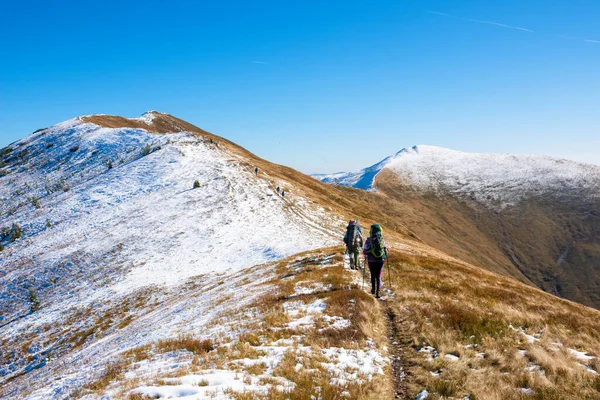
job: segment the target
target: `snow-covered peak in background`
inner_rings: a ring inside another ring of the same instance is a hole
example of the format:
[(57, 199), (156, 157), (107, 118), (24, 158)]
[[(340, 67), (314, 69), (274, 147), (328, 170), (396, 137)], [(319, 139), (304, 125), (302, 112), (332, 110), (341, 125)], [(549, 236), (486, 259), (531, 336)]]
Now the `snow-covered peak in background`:
[[(381, 161), (369, 167), (353, 172), (340, 172), (332, 174), (314, 174), (312, 176), (326, 183), (342, 185), (343, 186), (349, 186), (365, 190), (374, 191), (374, 180), (376, 175), (392, 161), (403, 154), (408, 152), (408, 149), (403, 149), (395, 154), (387, 157)], [(417, 147), (416, 145), (413, 149)]]
[(600, 166), (575, 162), (546, 156), (466, 153), (433, 146), (420, 145), (410, 148), (406, 148), (372, 166), (356, 172), (327, 175), (312, 175), (323, 182), (355, 187), (366, 190), (374, 190), (377, 175), (384, 169), (393, 171), (402, 183), (408, 184), (418, 189), (463, 195), (487, 204), (492, 204), (501, 208), (514, 203), (522, 198), (540, 195), (550, 192), (560, 195), (574, 195), (583, 191), (592, 196), (600, 196)]

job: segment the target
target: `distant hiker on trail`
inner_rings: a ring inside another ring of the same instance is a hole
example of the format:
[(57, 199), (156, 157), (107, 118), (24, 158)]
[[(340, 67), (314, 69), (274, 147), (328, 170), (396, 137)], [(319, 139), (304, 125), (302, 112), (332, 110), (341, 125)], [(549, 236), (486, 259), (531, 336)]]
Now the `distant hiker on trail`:
[(388, 250), (383, 239), (381, 226), (378, 224), (371, 225), (369, 237), (366, 240), (363, 250), (363, 254), (367, 257), (371, 280), (371, 293), (376, 295), (377, 299), (380, 297), (381, 275), (385, 260), (388, 254)]
[(257, 167), (256, 166), (254, 170), (256, 177), (258, 174), (259, 168)]
[(360, 249), (362, 248), (363, 244), (362, 230), (357, 220), (351, 219), (346, 229), (346, 232), (343, 239), (347, 249), (347, 253), (350, 258), (350, 268), (354, 270), (355, 269), (360, 269), (359, 256)]
[(276, 188), (277, 193), (281, 192), (280, 191), (280, 187), (278, 185)]
[(285, 197), (285, 191), (282, 190), (281, 192), (281, 196), (284, 197)]

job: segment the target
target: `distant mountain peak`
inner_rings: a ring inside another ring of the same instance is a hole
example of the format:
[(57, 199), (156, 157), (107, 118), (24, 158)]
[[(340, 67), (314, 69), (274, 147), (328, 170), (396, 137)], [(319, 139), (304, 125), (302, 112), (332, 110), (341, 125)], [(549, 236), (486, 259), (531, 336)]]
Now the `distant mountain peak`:
[(586, 188), (591, 196), (598, 196), (598, 181), (600, 181), (600, 166), (545, 156), (525, 155), (468, 153), (429, 145), (416, 145), (409, 148), (404, 148), (394, 154), (371, 166), (358, 171), (316, 175), (314, 177), (326, 183), (348, 186), (370, 191), (376, 191), (376, 177), (384, 169), (415, 189), (460, 195), (475, 199), (481, 203), (501, 209), (529, 196), (536, 196), (551, 192), (561, 194), (577, 193)]

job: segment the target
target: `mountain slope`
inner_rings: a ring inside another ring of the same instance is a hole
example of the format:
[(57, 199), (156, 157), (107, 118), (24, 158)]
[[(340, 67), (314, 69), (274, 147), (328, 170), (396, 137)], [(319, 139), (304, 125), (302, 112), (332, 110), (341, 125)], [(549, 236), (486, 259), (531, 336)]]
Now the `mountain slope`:
[[(378, 193), (326, 184), (288, 168), (260, 159), (237, 145), (167, 114), (151, 112), (134, 119), (102, 115), (81, 117), (40, 131), (0, 151), (0, 208), (3, 249), (0, 260), (0, 396), (8, 398), (123, 398), (166, 397), (234, 399), (337, 398), (370, 399), (415, 396), (425, 388), (434, 396), (462, 398), (471, 394), (484, 398), (491, 384), (500, 398), (519, 398), (525, 389), (540, 393), (588, 395), (600, 382), (596, 377), (599, 337), (598, 312), (469, 265), (463, 259), (510, 274), (514, 265), (502, 262), (493, 243), (474, 240), (481, 235), (464, 212), (476, 208), (455, 198), (402, 190), (388, 169), (377, 174)], [(379, 302), (363, 290), (360, 273), (343, 267), (340, 243), (347, 218), (358, 217), (363, 225), (381, 222), (391, 251), (391, 284), (386, 278), (385, 299)], [(524, 350), (537, 365), (549, 365), (546, 381), (525, 362), (512, 362), (513, 355)], [(561, 343), (560, 366), (538, 357), (554, 350), (546, 344)], [(456, 364), (416, 350), (432, 347), (441, 355), (451, 352), (463, 360)], [(536, 334), (545, 341), (525, 348), (520, 339), (523, 333)], [(472, 350), (459, 350), (474, 343), (491, 358), (483, 363)], [(463, 236), (456, 235), (454, 218), (463, 218)], [(276, 193), (277, 185), (286, 191), (285, 199)], [(455, 258), (425, 243), (450, 251)], [(579, 352), (580, 359), (567, 355), (571, 350)]]
[[(140, 298), (153, 297), (154, 288), (179, 287), (194, 276), (222, 276), (217, 281), (252, 266), (281, 259), (300, 252), (336, 243), (329, 230), (339, 223), (322, 208), (313, 206), (298, 193), (290, 199), (278, 196), (274, 186), (293, 187), (284, 181), (255, 175), (241, 149), (217, 137), (196, 129), (192, 132), (177, 132), (189, 127), (164, 114), (150, 113), (140, 119), (126, 120), (119, 117), (96, 116), (77, 118), (38, 132), (4, 149), (0, 182), (3, 251), (0, 263), (0, 327), (3, 340), (1, 377), (10, 381), (45, 366), (47, 354), (62, 359), (78, 349), (78, 337), (96, 326), (98, 316), (121, 309), (120, 303), (138, 309), (129, 318), (145, 309), (133, 306)], [(147, 341), (170, 335), (170, 331), (159, 329), (137, 334), (130, 339), (119, 337), (119, 349), (138, 343), (141, 335)], [(31, 340), (31, 333), (42, 328), (53, 332), (24, 352), (7, 351)], [(169, 134), (157, 134), (137, 127), (148, 120), (152, 125), (176, 131)], [(111, 331), (128, 320), (126, 314), (111, 317), (104, 329)], [(115, 349), (109, 346), (95, 356), (104, 360)], [(100, 125), (114, 120), (133, 126), (107, 127)]]
[(547, 157), (502, 155), (470, 154), (429, 146), (416, 146), (401, 151), (373, 166), (359, 172), (316, 177), (326, 182), (380, 191), (382, 195), (398, 201), (403, 223), (428, 244), (475, 264), (535, 285), (549, 292), (598, 308), (600, 307), (600, 278), (597, 255), (600, 248), (600, 167)]

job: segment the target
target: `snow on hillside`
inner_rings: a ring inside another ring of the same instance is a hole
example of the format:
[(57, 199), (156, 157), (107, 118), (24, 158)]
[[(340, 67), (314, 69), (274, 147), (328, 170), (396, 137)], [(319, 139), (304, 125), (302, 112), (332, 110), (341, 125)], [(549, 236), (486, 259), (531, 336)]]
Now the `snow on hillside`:
[[(242, 159), (206, 138), (187, 133), (153, 134), (141, 129), (119, 129), (103, 128), (76, 118), (38, 132), (3, 149), (0, 154), (0, 242), (4, 248), (0, 255), (0, 342), (6, 345), (31, 336), (35, 330), (63, 323), (87, 307), (91, 309), (106, 304), (114, 305), (136, 293), (174, 289), (196, 276), (211, 276), (218, 280), (248, 267), (280, 259), (303, 251), (332, 245), (338, 241), (327, 230), (337, 225), (336, 219), (298, 196), (294, 197), (293, 183), (288, 183), (292, 197), (280, 198), (268, 176), (257, 177)], [(41, 341), (23, 354), (0, 352), (0, 381), (44, 366), (50, 348), (57, 357), (66, 349)], [(119, 344), (121, 349), (147, 339), (134, 337)], [(93, 317), (84, 313), (80, 321), (69, 322), (82, 327)], [(58, 332), (54, 339), (62, 343)], [(200, 187), (192, 188), (196, 180)]]
[(433, 146), (421, 145), (403, 149), (397, 153), (370, 167), (356, 172), (313, 176), (325, 182), (369, 190), (374, 190), (375, 176), (384, 169), (394, 171), (402, 181), (424, 190), (432, 190), (468, 196), (482, 203), (502, 208), (515, 203), (524, 197), (532, 197), (551, 192), (557, 195), (579, 195), (582, 191), (592, 196), (600, 196), (600, 166), (579, 163), (571, 161), (544, 156), (466, 153)]

